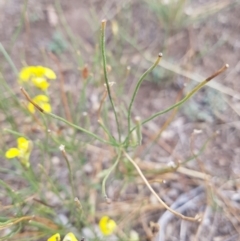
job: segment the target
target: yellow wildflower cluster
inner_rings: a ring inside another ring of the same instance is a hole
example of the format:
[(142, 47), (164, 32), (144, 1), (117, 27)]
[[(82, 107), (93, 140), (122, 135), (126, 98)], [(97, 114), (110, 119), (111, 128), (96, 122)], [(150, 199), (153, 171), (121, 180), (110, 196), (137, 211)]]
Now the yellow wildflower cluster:
[[(63, 239), (62, 241), (78, 241), (74, 234), (72, 233), (68, 233)], [(60, 235), (61, 234), (57, 233), (55, 234), (48, 239), (47, 241), (59, 241), (61, 240)]]
[[(56, 79), (56, 75), (52, 69), (41, 66), (29, 66), (21, 69), (19, 76), (20, 83), (27, 82), (31, 81), (30, 82), (32, 83), (38, 88), (44, 91), (48, 89), (49, 85), (48, 79)], [(51, 112), (51, 105), (50, 105), (48, 96), (40, 94), (42, 95), (40, 95), (35, 96), (32, 100), (32, 101), (46, 112)], [(31, 113), (35, 113), (35, 107), (33, 104), (29, 103), (28, 105), (28, 109)]]
[(56, 79), (56, 75), (52, 69), (41, 66), (29, 66), (27, 67), (22, 68), (19, 74), (19, 79), (21, 83), (31, 81), (34, 85), (42, 90), (47, 90), (49, 86), (49, 84), (47, 80), (48, 79), (53, 80), (51, 79)]
[(29, 162), (29, 158), (31, 153), (32, 147), (32, 143), (28, 140), (23, 137), (19, 137), (17, 140), (17, 147), (15, 147), (8, 149), (6, 153), (5, 152), (5, 157), (9, 159), (11, 159), (17, 157), (20, 161), (23, 166), (27, 168), (29, 168), (30, 164)]
[[(31, 81), (34, 85), (42, 90), (46, 90), (49, 86), (47, 79), (56, 79), (56, 75), (53, 70), (50, 69), (42, 66), (30, 66), (22, 68), (22, 69), (19, 74), (19, 79), (21, 83)], [(5, 157), (9, 159), (16, 158), (18, 158), (23, 166), (28, 169), (30, 166), (29, 158), (31, 153), (32, 147), (32, 143), (28, 140), (23, 137), (19, 137), (17, 140), (17, 147), (9, 148), (5, 154)], [(34, 103), (44, 110), (46, 112), (51, 112), (51, 106), (49, 103), (49, 98), (45, 95), (37, 95), (32, 99)], [(31, 103), (28, 104), (28, 110), (32, 113), (36, 112), (35, 111), (35, 106)]]

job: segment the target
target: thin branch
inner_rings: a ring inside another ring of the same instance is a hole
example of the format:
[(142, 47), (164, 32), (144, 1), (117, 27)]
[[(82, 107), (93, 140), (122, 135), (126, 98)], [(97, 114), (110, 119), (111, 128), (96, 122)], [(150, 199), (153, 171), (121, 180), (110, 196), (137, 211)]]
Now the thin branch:
[(163, 55), (161, 54), (163, 53), (159, 53), (158, 56), (157, 60), (155, 62), (149, 69), (145, 71), (138, 81), (137, 85), (135, 89), (132, 97), (131, 100), (128, 110), (128, 134), (130, 134), (131, 126), (131, 120), (130, 122), (131, 116), (131, 111), (133, 103), (140, 87), (142, 83), (145, 78), (159, 63)]
[(109, 168), (107, 173), (103, 180), (102, 185), (102, 193), (106, 199), (107, 198), (108, 198), (107, 194), (106, 193), (106, 182), (108, 178), (111, 173), (115, 168), (119, 162), (121, 155), (121, 153), (119, 153), (116, 160), (114, 164)]
[(105, 81), (109, 98), (112, 108), (113, 109), (115, 118), (118, 131), (118, 136), (119, 142), (121, 139), (121, 135), (120, 126), (118, 118), (111, 94), (109, 83), (107, 69), (106, 57), (105, 46), (105, 36), (106, 20), (102, 20), (101, 38), (101, 48), (102, 54), (103, 66)]
[(71, 187), (72, 194), (72, 198), (74, 199), (76, 195), (73, 182), (73, 175), (70, 163), (66, 153), (65, 148), (62, 144), (59, 148), (67, 164), (68, 169), (69, 173), (69, 179)]
[(175, 215), (181, 218), (182, 219), (190, 221), (199, 221), (199, 217), (197, 214), (196, 217), (189, 217), (177, 212), (169, 207), (159, 196), (154, 190), (151, 186), (148, 181), (145, 177), (141, 170), (132, 158), (124, 151), (124, 153), (127, 158), (132, 164), (135, 168), (148, 188), (161, 204), (169, 211)]
[(43, 109), (38, 105), (34, 102), (22, 86), (20, 89), (23, 94), (29, 102), (33, 105), (34, 105), (34, 107), (38, 109), (40, 112), (45, 113)]
[(33, 101), (32, 100), (28, 94), (25, 90), (25, 89), (21, 87), (21, 91), (28, 101), (34, 105), (39, 111), (53, 118), (65, 123), (70, 126), (87, 134), (100, 141), (101, 142), (108, 144), (111, 144), (95, 134), (85, 129), (70, 122), (63, 118), (52, 113), (48, 113), (46, 112)]
[[(173, 109), (181, 105), (187, 101), (189, 99), (198, 91), (206, 84), (211, 80), (226, 70), (229, 66), (230, 65), (226, 64), (224, 66), (214, 73), (214, 74), (207, 78), (199, 84), (194, 88), (181, 100), (175, 104), (166, 109), (162, 111), (158, 112), (151, 116), (147, 119), (143, 121), (142, 122), (141, 124), (143, 125), (157, 117), (168, 112)], [(137, 126), (136, 126), (132, 128), (129, 134), (137, 128)], [(127, 142), (128, 138), (126, 138), (125, 143)]]
[(13, 71), (17, 78), (18, 76), (18, 71), (16, 67), (11, 58), (1, 43), (0, 44), (0, 53), (1, 51), (7, 61), (11, 67)]

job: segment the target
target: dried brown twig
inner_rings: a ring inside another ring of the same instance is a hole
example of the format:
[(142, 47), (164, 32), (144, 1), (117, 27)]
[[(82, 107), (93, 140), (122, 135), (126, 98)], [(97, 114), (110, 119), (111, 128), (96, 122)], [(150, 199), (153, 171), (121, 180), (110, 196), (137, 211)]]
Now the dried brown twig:
[(175, 215), (181, 218), (182, 219), (189, 221), (200, 221), (200, 219), (199, 215), (197, 215), (194, 217), (189, 217), (177, 212), (169, 207), (159, 196), (154, 190), (151, 186), (148, 181), (145, 177), (141, 170), (133, 159), (124, 151), (124, 154), (127, 158), (133, 165), (145, 183), (148, 188), (161, 204), (169, 211)]

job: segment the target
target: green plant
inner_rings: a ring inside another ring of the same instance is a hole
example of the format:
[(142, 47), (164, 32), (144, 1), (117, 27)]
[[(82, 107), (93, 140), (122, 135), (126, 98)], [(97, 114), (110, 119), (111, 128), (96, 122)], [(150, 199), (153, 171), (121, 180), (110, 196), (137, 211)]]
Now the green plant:
[[(200, 216), (190, 217), (186, 216), (170, 208), (154, 190), (131, 154), (141, 143), (142, 134), (141, 129), (143, 125), (164, 114), (182, 105), (187, 101), (206, 84), (215, 77), (225, 71), (229, 65), (225, 65), (212, 75), (197, 85), (182, 99), (168, 108), (158, 112), (143, 120), (133, 118), (132, 111), (139, 88), (147, 75), (157, 67), (162, 57), (162, 53), (158, 55), (154, 64), (140, 76), (124, 112), (120, 112), (116, 101), (111, 82), (109, 82), (105, 44), (105, 33), (106, 21), (103, 19), (101, 29), (101, 41), (100, 45), (103, 69), (103, 75), (105, 84), (104, 89), (107, 94), (103, 96), (99, 111), (99, 119), (97, 128), (86, 128), (84, 124), (72, 123), (66, 116), (62, 117), (53, 113), (50, 108), (46, 110), (43, 106), (50, 100), (45, 96), (43, 105), (31, 96), (37, 90), (29, 88), (30, 92), (21, 87), (21, 91), (26, 100), (38, 113), (29, 112), (19, 102), (19, 98), (15, 96), (12, 90), (4, 80), (2, 81), (8, 93), (17, 101), (17, 105), (0, 106), (6, 115), (13, 106), (23, 112), (17, 116), (20, 120), (26, 116), (30, 117), (32, 122), (39, 127), (39, 135), (31, 134), (28, 139), (32, 141), (40, 154), (35, 153), (35, 163), (38, 168), (31, 165), (31, 156), (28, 165), (22, 165), (16, 160), (12, 162), (15, 170), (7, 169), (5, 173), (14, 175), (16, 169), (19, 181), (24, 183), (18, 190), (14, 190), (8, 182), (0, 180), (0, 185), (5, 189), (5, 196), (9, 197), (8, 205), (4, 206), (4, 212), (1, 218), (0, 228), (6, 231), (3, 238), (6, 240), (15, 236), (19, 239), (36, 239), (54, 234), (54, 238), (66, 233), (70, 229), (80, 230), (87, 226), (92, 227), (95, 216), (99, 219), (105, 215), (97, 216), (96, 204), (92, 202), (92, 196), (102, 190), (102, 194), (107, 202), (111, 202), (106, 189), (107, 180), (114, 171), (119, 175), (124, 176), (123, 170), (127, 169), (131, 173), (128, 178), (134, 180), (134, 174), (138, 174), (150, 191), (154, 195), (161, 205), (179, 218), (190, 221), (199, 221)], [(102, 169), (97, 165), (98, 175), (88, 176), (91, 170), (86, 175), (82, 170), (87, 163), (88, 155), (84, 152), (88, 149), (93, 150), (99, 149), (103, 150), (109, 149), (110, 167)], [(2, 129), (4, 135), (9, 134), (22, 137), (26, 135), (20, 121), (9, 128)], [(1, 51), (18, 78), (18, 70), (1, 44)], [(162, 168), (159, 172), (165, 173), (177, 170), (185, 162), (181, 162), (178, 166)], [(128, 240), (128, 235), (118, 232), (120, 240)], [(58, 161), (62, 160), (63, 169), (59, 170), (57, 165)], [(80, 183), (85, 192), (80, 193), (77, 187)], [(108, 120), (113, 117), (115, 129)], [(2, 150), (2, 156), (9, 154), (7, 150)], [(12, 117), (12, 122), (16, 121), (12, 112), (8, 118)], [(116, 226), (115, 221), (111, 220), (111, 227)], [(63, 110), (63, 102), (57, 108)], [(74, 109), (70, 116), (77, 114)], [(128, 183), (124, 179), (123, 188)], [(93, 217), (88, 218), (88, 210)], [(60, 219), (59, 212), (65, 217)], [(70, 100), (65, 96), (68, 105)], [(76, 236), (80, 236), (80, 232), (76, 232)], [(55, 96), (50, 99), (57, 101)], [(50, 158), (55, 156), (55, 162)], [(125, 116), (124, 122), (120, 117)], [(107, 95), (110, 105), (106, 100)], [(65, 186), (68, 180), (69, 186)], [(79, 194), (81, 198), (75, 198)]]

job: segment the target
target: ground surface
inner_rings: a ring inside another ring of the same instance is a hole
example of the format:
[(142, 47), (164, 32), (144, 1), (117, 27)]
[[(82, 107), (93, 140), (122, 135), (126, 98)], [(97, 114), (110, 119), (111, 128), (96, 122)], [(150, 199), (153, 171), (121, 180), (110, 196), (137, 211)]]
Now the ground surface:
[[(235, 1), (194, 1), (185, 8), (188, 14), (178, 19), (171, 17), (165, 21), (157, 9), (156, 1), (79, 1), (75, 0), (61, 1), (63, 12), (59, 11), (54, 1), (28, 1), (27, 14), (22, 16), (23, 1), (9, 0), (0, 2), (0, 41), (9, 53), (19, 70), (25, 62), (29, 65), (44, 64), (56, 69), (55, 63), (50, 59), (45, 50), (53, 49), (60, 52), (59, 59), (63, 67), (66, 81), (64, 88), (75, 97), (82, 86), (82, 80), (78, 68), (82, 69), (86, 63), (94, 73), (95, 83), (91, 83), (87, 92), (88, 102), (84, 110), (96, 117), (101, 90), (100, 66), (95, 68), (96, 49), (98, 47), (100, 21), (105, 17), (108, 21), (107, 38), (108, 58), (112, 60), (110, 64), (112, 68), (110, 75), (111, 81), (116, 81), (115, 90), (121, 100), (128, 102), (138, 77), (149, 67), (159, 52), (163, 52), (164, 58), (160, 65), (141, 86), (133, 111), (134, 115), (144, 119), (155, 112), (163, 109), (174, 103), (202, 78), (198, 76), (208, 77), (226, 63), (230, 65), (229, 69), (201, 91), (178, 111), (171, 122), (164, 130), (154, 146), (150, 146), (149, 142), (168, 120), (173, 117), (171, 112), (143, 127), (143, 145), (132, 155), (139, 159), (139, 165), (145, 171), (155, 169), (164, 164), (169, 166), (185, 160), (199, 151), (208, 138), (210, 141), (202, 154), (177, 172), (165, 176), (149, 174), (149, 178), (166, 180), (165, 184), (155, 183), (153, 186), (168, 204), (181, 209), (183, 213), (192, 216), (199, 212), (203, 217), (200, 224), (181, 221), (166, 213), (157, 205), (156, 201), (142, 185), (130, 188), (127, 196), (116, 196), (116, 205), (122, 201), (122, 205), (140, 204), (141, 198), (147, 200), (150, 209), (142, 213), (141, 221), (135, 220), (134, 226), (144, 238), (151, 236), (151, 230), (148, 226), (149, 221), (160, 222), (160, 235), (158, 240), (210, 240), (219, 241), (240, 239), (240, 184), (239, 180), (240, 168), (240, 126), (239, 122), (240, 104), (240, 35), (240, 24), (239, 20), (240, 4), (230, 5)], [(1, 58), (0, 62), (4, 77), (18, 96), (20, 93), (15, 78), (8, 63)], [(55, 111), (61, 114), (59, 101), (55, 101)], [(113, 203), (108, 211), (116, 214), (116, 207)], [(80, 60), (72, 55), (80, 50), (81, 56)], [(114, 37), (114, 25), (118, 23), (118, 32)], [(7, 176), (7, 182), (14, 182), (14, 176)], [(123, 94), (118, 94), (118, 88), (123, 85)], [(126, 79), (127, 66), (131, 66), (130, 73)], [(200, 134), (192, 134), (195, 129), (202, 130)], [(62, 173), (63, 183), (68, 174)], [(117, 188), (119, 183), (113, 183), (112, 189)], [(182, 197), (186, 208), (180, 205)], [(207, 182), (203, 174), (210, 175)], [(200, 18), (194, 17), (199, 13), (203, 13)], [(6, 179), (6, 175), (0, 173), (0, 177)], [(1, 125), (6, 126), (3, 118)]]

